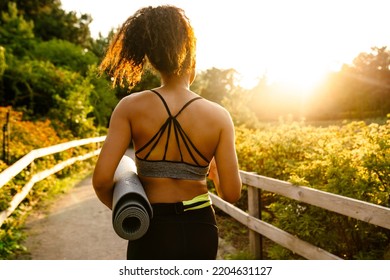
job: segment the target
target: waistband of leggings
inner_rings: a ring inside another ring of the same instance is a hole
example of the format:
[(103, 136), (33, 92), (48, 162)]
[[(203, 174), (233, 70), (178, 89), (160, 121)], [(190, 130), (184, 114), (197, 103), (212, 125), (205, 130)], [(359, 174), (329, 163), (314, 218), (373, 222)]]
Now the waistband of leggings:
[(184, 212), (205, 208), (211, 206), (212, 204), (210, 197), (208, 193), (207, 193), (197, 196), (190, 200), (174, 203), (160, 203), (152, 204), (152, 209), (153, 207), (154, 212), (165, 215), (170, 214), (183, 214)]

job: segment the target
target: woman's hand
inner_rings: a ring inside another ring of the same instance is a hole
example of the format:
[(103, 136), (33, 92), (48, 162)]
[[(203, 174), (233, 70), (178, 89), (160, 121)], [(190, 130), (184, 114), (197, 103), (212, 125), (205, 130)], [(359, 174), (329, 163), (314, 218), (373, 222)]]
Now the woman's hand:
[(214, 156), (210, 163), (209, 171), (208, 176), (209, 179), (215, 181), (219, 181), (218, 172), (215, 160)]

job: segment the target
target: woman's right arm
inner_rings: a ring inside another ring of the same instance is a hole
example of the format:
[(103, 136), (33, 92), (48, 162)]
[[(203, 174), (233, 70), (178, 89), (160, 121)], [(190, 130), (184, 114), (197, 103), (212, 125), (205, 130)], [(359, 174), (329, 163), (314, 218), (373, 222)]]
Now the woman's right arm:
[(121, 159), (129, 146), (132, 138), (130, 122), (128, 115), (128, 109), (130, 106), (126, 100), (127, 99), (122, 99), (113, 112), (111, 119), (107, 137), (104, 143), (96, 164), (93, 175), (93, 187), (98, 197), (108, 208), (112, 209), (112, 201), (114, 182), (114, 175), (117, 167)]
[(231, 203), (237, 202), (241, 195), (242, 182), (239, 173), (238, 163), (235, 146), (235, 140), (234, 125), (228, 112), (224, 110), (223, 123), (219, 139), (214, 158), (210, 165), (210, 171), (209, 178), (213, 180), (217, 193), (221, 198)]

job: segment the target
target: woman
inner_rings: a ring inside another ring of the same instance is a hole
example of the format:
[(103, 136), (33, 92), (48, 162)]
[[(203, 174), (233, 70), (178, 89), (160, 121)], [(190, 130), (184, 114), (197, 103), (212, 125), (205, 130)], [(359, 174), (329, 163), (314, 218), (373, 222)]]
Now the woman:
[(216, 259), (218, 244), (218, 230), (206, 183), (207, 175), (214, 182), (218, 195), (226, 201), (233, 203), (240, 199), (241, 183), (234, 143), (234, 129), (229, 113), (220, 106), (202, 98), (189, 89), (195, 77), (195, 51), (196, 39), (192, 28), (182, 9), (171, 6), (141, 8), (124, 23), (113, 40), (101, 65), (102, 70), (108, 72), (113, 78), (114, 83), (133, 85), (139, 81), (144, 68), (148, 64), (161, 75), (161, 87), (132, 94), (124, 98), (119, 102), (112, 115), (107, 137), (97, 162), (93, 177), (93, 185), (99, 199), (111, 209), (115, 169), (131, 142), (134, 146), (137, 171), (153, 209), (153, 217), (148, 231), (142, 238), (128, 243), (127, 259)]

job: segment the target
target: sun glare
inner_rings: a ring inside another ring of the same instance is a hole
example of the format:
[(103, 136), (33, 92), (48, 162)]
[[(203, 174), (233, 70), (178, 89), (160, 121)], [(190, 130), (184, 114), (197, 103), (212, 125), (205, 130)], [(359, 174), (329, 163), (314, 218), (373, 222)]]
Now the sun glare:
[(320, 83), (324, 79), (326, 75), (330, 70), (323, 68), (319, 67), (315, 68), (314, 67), (306, 66), (301, 63), (300, 65), (296, 64), (280, 69), (280, 68), (270, 72), (269, 77), (269, 82), (279, 84), (285, 87), (291, 87), (292, 91), (290, 92), (294, 92), (304, 96), (310, 94)]
[(269, 82), (281, 84), (285, 89), (291, 88), (291, 94), (306, 96), (310, 95), (315, 87), (319, 85), (330, 71), (338, 71), (343, 63), (350, 63), (360, 52), (369, 51), (370, 47), (382, 44), (384, 36), (377, 37), (373, 34), (380, 34), (379, 29), (388, 25), (378, 24), (369, 32), (368, 25), (377, 22), (379, 10), (374, 12), (375, 18), (362, 21), (362, 17), (366, 18), (369, 7), (359, 2), (354, 4), (354, 14), (350, 13), (351, 6), (344, 3), (324, 1), (319, 2), (309, 1), (283, 1), (275, 0), (266, 5), (256, 1), (247, 2), (241, 6), (234, 5), (232, 1), (223, 2), (223, 13), (218, 13), (218, 20), (213, 12), (203, 11), (201, 18), (195, 11), (195, 6), (192, 12), (193, 20), (198, 36), (198, 51), (199, 65), (205, 68), (211, 67), (224, 68), (234, 68), (242, 75), (241, 86), (248, 88), (254, 87), (261, 77), (265, 75)]
[[(332, 62), (333, 60), (331, 57), (314, 60), (312, 56), (302, 53), (298, 59), (291, 55), (286, 54), (286, 56), (281, 59), (275, 54), (268, 53), (268, 58), (263, 60), (259, 59), (253, 61), (252, 65), (238, 64), (238, 68), (234, 68), (239, 72), (239, 85), (244, 88), (251, 89), (259, 83), (260, 79), (265, 78), (267, 82), (267, 84), (281, 86), (287, 91), (291, 90), (290, 92), (286, 92), (286, 94), (300, 95), (303, 97), (310, 95), (324, 80), (329, 73), (340, 69), (341, 63)], [(260, 67), (262, 64), (265, 66)], [(271, 58), (273, 55), (274, 59)]]
[[(309, 94), (314, 87), (318, 85), (328, 72), (335, 70), (335, 65), (339, 66), (343, 63), (348, 63), (361, 52), (368, 51), (372, 47), (389, 45), (390, 32), (388, 26), (387, 9), (377, 9), (385, 6), (386, 0), (339, 1), (327, 0), (313, 1), (309, 0), (237, 1), (208, 1), (207, 8), (198, 1), (184, 0), (170, 0), (169, 3), (183, 8), (190, 19), (197, 36), (197, 69), (203, 71), (211, 68), (228, 69), (233, 68), (241, 74), (242, 78), (240, 85), (246, 88), (254, 88), (261, 77), (265, 76), (269, 82), (283, 84), (285, 88), (293, 88), (292, 92), (304, 96)], [(96, 1), (96, 5), (87, 5), (88, 1), (62, 0), (63, 5), (67, 8), (92, 14), (94, 20), (91, 25), (92, 33), (96, 35), (100, 31), (107, 31), (123, 22), (132, 12), (143, 6), (164, 4), (166, 0), (111, 0), (108, 9), (104, 1)]]

